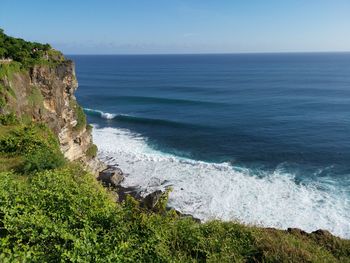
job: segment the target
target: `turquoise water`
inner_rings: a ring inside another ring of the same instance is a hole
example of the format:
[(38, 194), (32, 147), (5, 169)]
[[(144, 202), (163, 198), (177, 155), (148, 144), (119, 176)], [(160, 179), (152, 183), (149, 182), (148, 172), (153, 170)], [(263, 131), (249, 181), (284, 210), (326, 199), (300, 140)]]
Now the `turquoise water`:
[(184, 212), (193, 214), (204, 220), (212, 218), (235, 219), (275, 227), (300, 227), (306, 230), (325, 228), (341, 236), (350, 237), (350, 53), (308, 54), (180, 55), (86, 56), (71, 56), (75, 62), (79, 84), (77, 99), (84, 107), (90, 122), (95, 124), (94, 137), (101, 151), (100, 156), (112, 164), (118, 163), (128, 175), (124, 184), (140, 186), (140, 190), (145, 192), (169, 186), (174, 188), (170, 201), (171, 205)]

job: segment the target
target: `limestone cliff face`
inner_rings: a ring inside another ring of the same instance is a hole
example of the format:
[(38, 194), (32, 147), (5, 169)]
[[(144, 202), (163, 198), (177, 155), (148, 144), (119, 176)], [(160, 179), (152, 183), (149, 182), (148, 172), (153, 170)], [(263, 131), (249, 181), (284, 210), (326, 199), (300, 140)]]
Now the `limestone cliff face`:
[(68, 59), (54, 66), (43, 65), (35, 66), (29, 70), (25, 71), (15, 72), (10, 76), (6, 76), (0, 79), (0, 83), (11, 91), (5, 96), (6, 106), (2, 111), (14, 112), (24, 120), (43, 121), (58, 135), (62, 152), (68, 160), (72, 161), (77, 160), (82, 162), (88, 169), (96, 174), (105, 168), (104, 165), (95, 158), (89, 149), (93, 147), (91, 131), (86, 124), (86, 120), (81, 108), (77, 103), (74, 93), (78, 86), (75, 74), (74, 63)]

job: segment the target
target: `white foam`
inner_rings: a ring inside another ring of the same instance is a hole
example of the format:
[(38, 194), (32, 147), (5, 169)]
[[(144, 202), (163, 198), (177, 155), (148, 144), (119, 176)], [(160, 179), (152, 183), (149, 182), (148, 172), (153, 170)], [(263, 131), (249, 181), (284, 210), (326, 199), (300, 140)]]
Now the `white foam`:
[(116, 114), (111, 113), (100, 111), (101, 110), (96, 110), (88, 108), (85, 108), (86, 111), (94, 112), (98, 114), (100, 114), (101, 117), (105, 119), (113, 119), (118, 115)]
[(237, 220), (248, 223), (284, 229), (290, 227), (297, 227), (309, 232), (318, 229), (325, 229), (341, 237), (350, 238), (350, 206), (349, 195), (345, 192), (341, 192), (333, 187), (334, 191), (324, 190), (315, 184), (301, 185), (294, 182), (293, 175), (277, 170), (273, 173), (264, 177), (256, 177), (251, 170), (235, 167), (225, 163), (217, 164), (191, 160), (160, 152), (149, 147), (146, 139), (139, 135), (126, 130), (111, 128), (99, 128), (95, 126), (93, 132), (94, 142), (98, 145), (100, 152), (98, 156), (111, 164), (119, 164), (120, 168), (126, 173), (125, 186), (141, 186), (145, 193), (171, 186), (173, 190), (170, 195), (169, 205), (182, 212), (190, 214), (202, 220), (218, 219), (227, 220)]
[(116, 117), (118, 115), (115, 114), (103, 112), (101, 112), (101, 117), (107, 119), (112, 119)]

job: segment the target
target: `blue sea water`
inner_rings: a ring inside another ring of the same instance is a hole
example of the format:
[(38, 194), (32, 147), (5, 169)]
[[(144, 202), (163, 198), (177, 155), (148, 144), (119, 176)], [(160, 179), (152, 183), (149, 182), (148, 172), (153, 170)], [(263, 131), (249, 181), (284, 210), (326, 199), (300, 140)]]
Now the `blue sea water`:
[(89, 122), (94, 124), (94, 138), (101, 151), (99, 157), (111, 163), (120, 165), (126, 174), (125, 184), (138, 186), (145, 192), (169, 186), (173, 187), (170, 204), (181, 211), (192, 214), (204, 220), (219, 218), (282, 228), (298, 227), (311, 231), (321, 227), (341, 236), (350, 238), (350, 53), (296, 53), (291, 54), (169, 55), (120, 55), (98, 56), (68, 56), (75, 61), (79, 86), (76, 96), (88, 116)]

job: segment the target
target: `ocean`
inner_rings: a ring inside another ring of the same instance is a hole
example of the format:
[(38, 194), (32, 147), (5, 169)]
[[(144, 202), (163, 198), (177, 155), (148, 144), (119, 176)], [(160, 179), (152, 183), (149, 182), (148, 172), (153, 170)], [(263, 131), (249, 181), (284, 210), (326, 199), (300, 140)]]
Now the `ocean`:
[(99, 149), (99, 158), (112, 165), (118, 164), (125, 174), (124, 186), (136, 186), (143, 195), (158, 189), (172, 188), (169, 201), (171, 207), (205, 221), (213, 219), (232, 220), (263, 226), (281, 228), (296, 227), (308, 231), (325, 229), (341, 237), (350, 238), (350, 53), (284, 53), (278, 54), (169, 55), (141, 55), (67, 56), (75, 61), (79, 86), (76, 96), (94, 127), (93, 138)]

